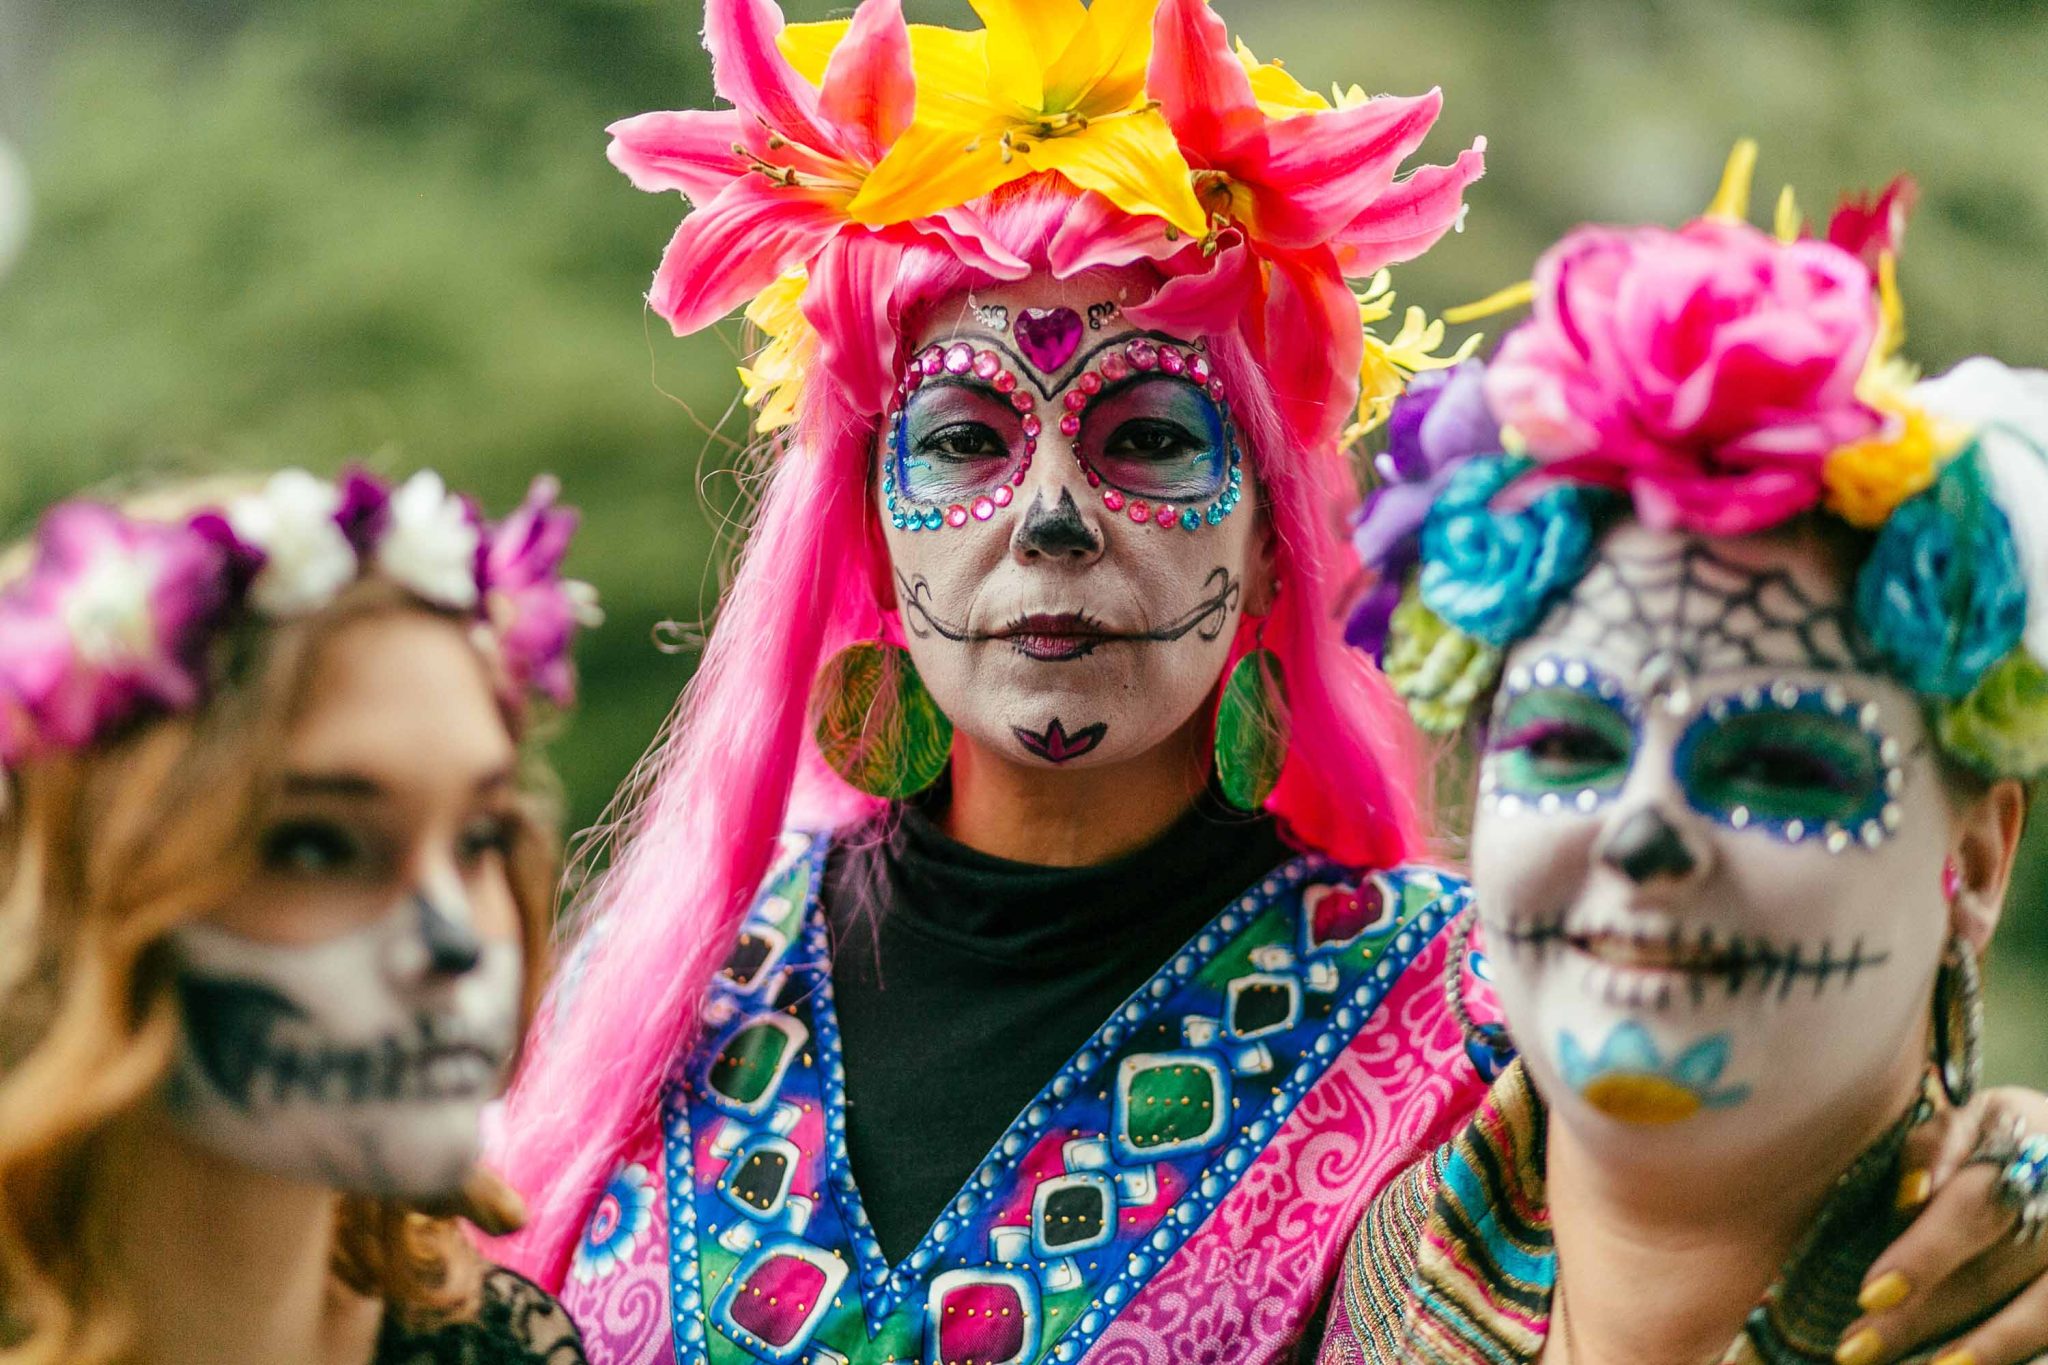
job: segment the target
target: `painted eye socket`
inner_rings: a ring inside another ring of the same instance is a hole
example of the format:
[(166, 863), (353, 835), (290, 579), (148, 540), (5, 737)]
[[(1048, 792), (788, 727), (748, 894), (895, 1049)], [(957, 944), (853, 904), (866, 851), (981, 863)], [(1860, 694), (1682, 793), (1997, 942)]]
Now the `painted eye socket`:
[(1776, 825), (1796, 821), (1809, 828), (1857, 823), (1883, 801), (1884, 766), (1877, 739), (1848, 718), (1810, 710), (1766, 709), (1698, 723), (1681, 750), (1679, 776), (1693, 803), (1704, 811), (1721, 815), (1743, 810), (1745, 824), (1750, 818)]
[(1553, 687), (1526, 692), (1512, 699), (1496, 724), (1487, 750), (1494, 759), (1498, 789), (1529, 795), (1617, 790), (1627, 778), (1635, 747), (1635, 729), (1629, 718), (1613, 704), (1575, 688)]
[(1189, 381), (1166, 375), (1149, 375), (1105, 388), (1082, 412), (1075, 445), (1081, 462), (1109, 485), (1139, 498), (1178, 503), (1199, 502), (1217, 497), (1228, 479), (1231, 437), (1221, 408), (1202, 388)]
[(503, 856), (509, 854), (513, 840), (513, 822), (508, 816), (492, 815), (474, 821), (462, 831), (458, 846), (458, 854), (464, 866), (473, 866), (494, 855)]
[(265, 832), (259, 842), (262, 867), (275, 874), (303, 877), (333, 877), (350, 875), (361, 870), (368, 861), (368, 852), (360, 838), (331, 821), (293, 820), (279, 823)]
[(978, 383), (950, 381), (924, 384), (903, 406), (893, 427), (891, 457), (895, 490), (919, 503), (947, 503), (986, 493), (1009, 482), (1030, 456), (1023, 418), (999, 392)]

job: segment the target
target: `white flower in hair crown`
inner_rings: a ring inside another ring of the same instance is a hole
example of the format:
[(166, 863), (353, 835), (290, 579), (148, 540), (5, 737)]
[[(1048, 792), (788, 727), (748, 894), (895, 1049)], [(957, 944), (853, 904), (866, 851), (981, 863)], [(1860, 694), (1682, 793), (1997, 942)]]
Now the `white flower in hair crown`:
[(336, 486), (303, 470), (291, 469), (273, 475), (261, 491), (235, 500), (227, 508), (227, 519), (239, 541), (263, 554), (264, 564), (250, 585), (250, 603), (269, 616), (284, 618), (307, 614), (325, 606), (358, 575), (357, 552), (335, 520), (343, 499)]
[(425, 600), (457, 609), (468, 609), (477, 606), (476, 557), (482, 538), (475, 516), (461, 498), (450, 493), (437, 473), (423, 469), (392, 493), (389, 505), (389, 524), (375, 549), (378, 570)]

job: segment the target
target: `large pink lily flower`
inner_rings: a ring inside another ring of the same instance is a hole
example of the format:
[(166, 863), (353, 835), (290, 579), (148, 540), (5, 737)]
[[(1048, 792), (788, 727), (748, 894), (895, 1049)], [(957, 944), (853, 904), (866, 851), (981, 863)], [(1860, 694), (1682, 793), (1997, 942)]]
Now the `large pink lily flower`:
[(1204, 0), (1163, 0), (1156, 16), (1148, 83), (1194, 173), (1195, 194), (1211, 216), (1212, 232), (1197, 248), (1178, 240), (1157, 221), (1135, 222), (1091, 195), (1053, 246), (1059, 273), (1141, 256), (1163, 259), (1176, 277), (1132, 319), (1171, 330), (1208, 330), (1238, 318), (1272, 378), (1292, 435), (1317, 447), (1335, 438), (1354, 408), (1364, 344), (1358, 305), (1345, 281), (1420, 255), (1460, 221), (1464, 190), (1483, 173), (1483, 140), (1461, 154), (1452, 166), (1426, 166), (1397, 181), (1400, 164), (1420, 146), (1440, 112), (1441, 94), (1356, 100), (1335, 108), (1304, 91), (1281, 105), (1257, 97), (1254, 75), (1281, 80), (1275, 68), (1250, 69), (1229, 44), (1224, 25)]
[[(610, 125), (609, 158), (643, 191), (679, 191), (694, 207), (669, 243), (656, 274), (648, 302), (681, 336), (708, 326), (800, 264), (811, 274), (804, 312), (822, 334), (821, 360), (859, 396), (884, 401), (892, 384), (888, 351), (872, 344), (889, 333), (872, 281), (892, 279), (903, 246), (923, 234), (938, 237), (966, 263), (994, 276), (1018, 278), (1027, 270), (1012, 254), (986, 243), (971, 213), (954, 208), (908, 224), (869, 225), (856, 222), (847, 209), (886, 152), (911, 124), (916, 97), (910, 43), (899, 0), (863, 0), (816, 87), (802, 77), (776, 44), (784, 20), (773, 0), (707, 0), (704, 41), (713, 58), (714, 88), (732, 110), (651, 112)], [(857, 313), (827, 315), (825, 300), (860, 303)]]

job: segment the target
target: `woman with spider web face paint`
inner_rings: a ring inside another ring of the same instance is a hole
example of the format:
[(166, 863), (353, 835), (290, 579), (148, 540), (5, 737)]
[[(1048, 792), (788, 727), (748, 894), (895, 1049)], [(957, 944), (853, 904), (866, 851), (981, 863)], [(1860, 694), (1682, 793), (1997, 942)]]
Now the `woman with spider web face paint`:
[[(1432, 458), (1396, 469), (1359, 524), (1394, 602), (1367, 600), (1353, 626), (1427, 725), (1449, 731), (1482, 708), (1465, 954), (1499, 994), (1500, 1018), (1449, 983), (1473, 1049), (1503, 1071), (1473, 1125), (1381, 1196), (1352, 1243), (1325, 1361), (1886, 1361), (1910, 1347), (1956, 1365), (2031, 1358), (2048, 1335), (2042, 1228), (2048, 1224), (2048, 1105), (2028, 1094), (1977, 1097), (1977, 960), (1998, 920), (2024, 813), (2023, 782), (2048, 768), (2048, 658), (2029, 622), (2048, 601), (2048, 375), (2017, 376), (1986, 360), (1917, 387), (1891, 352), (1898, 319), (1890, 284), (1903, 189), (1838, 214), (1826, 242), (1764, 235), (1739, 222), (1739, 171), (1713, 214), (1679, 231), (1583, 229), (1543, 258), (1534, 314), (1491, 363), (1396, 405), (1395, 431), (1419, 429)], [(1655, 296), (1663, 307), (1631, 312), (1617, 300)]]
[[(1295, 1351), (1327, 1290), (1354, 1209), (1412, 1151), (1458, 1124), (1482, 1088), (1433, 983), (1445, 957), (1436, 874), (1406, 864), (1423, 842), (1411, 732), (1381, 680), (1327, 630), (1346, 561), (1325, 513), (1350, 478), (1338, 441), (1373, 375), (1435, 363), (1366, 336), (1389, 306), (1379, 267), (1417, 255), (1454, 226), (1480, 150), (1395, 178), (1434, 122), (1439, 97), (1321, 97), (1243, 52), (1204, 0), (977, 0), (986, 31), (906, 26), (895, 0), (866, 0), (846, 23), (785, 25), (770, 0), (710, 0), (704, 29), (724, 110), (649, 113), (614, 126), (613, 160), (643, 189), (681, 192), (692, 204), (657, 272), (649, 303), (682, 334), (741, 306), (769, 338), (743, 373), (761, 418), (764, 495), (698, 674), (630, 799), (625, 841), (579, 909), (580, 940), (504, 1125), (508, 1177), (535, 1190), (535, 1222), (509, 1253), (563, 1296), (599, 1360), (1019, 1364), (1201, 1355), (1260, 1365)], [(623, 1236), (616, 1215), (628, 1193), (652, 1206)]]

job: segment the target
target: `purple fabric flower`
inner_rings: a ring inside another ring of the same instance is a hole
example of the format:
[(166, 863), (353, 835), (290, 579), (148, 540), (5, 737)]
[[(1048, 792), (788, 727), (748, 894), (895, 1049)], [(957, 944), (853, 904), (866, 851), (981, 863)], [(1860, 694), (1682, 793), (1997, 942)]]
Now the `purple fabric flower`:
[(204, 647), (209, 628), (230, 600), (231, 563), (225, 548), (190, 526), (135, 521), (102, 504), (76, 500), (51, 509), (40, 526), (28, 574), (0, 596), (0, 761), (12, 763), (43, 747), (84, 747), (147, 707), (182, 708), (197, 704), (203, 693)]
[(1484, 397), (1484, 365), (1475, 359), (1451, 368), (1418, 374), (1394, 405), (1388, 420), (1389, 446), (1374, 462), (1380, 481), (1354, 518), (1353, 546), (1374, 582), (1346, 622), (1346, 642), (1382, 658), (1393, 611), (1399, 600), (1403, 581), (1418, 560), (1423, 526), (1429, 511), (1457, 469), (1471, 458), (1500, 450), (1500, 432)]
[(521, 690), (537, 690), (558, 705), (568, 706), (574, 698), (575, 675), (569, 649), (577, 628), (600, 620), (592, 590), (586, 584), (561, 578), (559, 571), (579, 519), (574, 509), (555, 507), (560, 485), (551, 476), (536, 477), (524, 503), (489, 533), (484, 548), (482, 578), (485, 611), (512, 682)]

